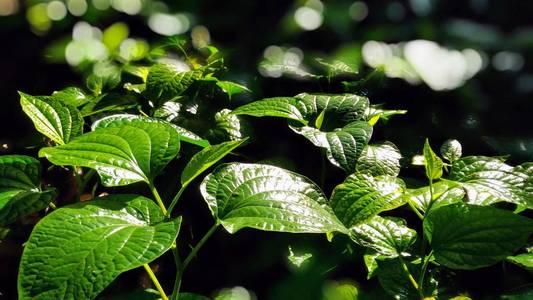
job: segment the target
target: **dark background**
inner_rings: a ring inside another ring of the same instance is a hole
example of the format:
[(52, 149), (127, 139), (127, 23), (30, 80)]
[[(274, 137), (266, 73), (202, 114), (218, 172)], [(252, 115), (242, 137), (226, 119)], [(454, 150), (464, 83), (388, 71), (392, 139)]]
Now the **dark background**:
[[(306, 1), (197, 1), (166, 1), (171, 12), (187, 12), (194, 16), (194, 23), (208, 27), (213, 44), (223, 50), (229, 70), (226, 77), (243, 79), (254, 92), (250, 99), (324, 91), (316, 82), (288, 78), (267, 78), (259, 75), (257, 67), (265, 48), (270, 45), (301, 48), (306, 54), (328, 55), (345, 44), (361, 45), (370, 39), (390, 43), (420, 39), (432, 40), (443, 46), (455, 49), (472, 48), (486, 53), (486, 67), (460, 87), (449, 91), (434, 91), (425, 84), (412, 85), (401, 79), (384, 78), (365, 87), (364, 92), (375, 103), (386, 103), (387, 108), (409, 110), (407, 115), (395, 117), (387, 125), (376, 128), (373, 141), (388, 139), (401, 149), (407, 167), (411, 157), (420, 151), (426, 136), (436, 148), (446, 139), (457, 138), (463, 145), (463, 154), (508, 155), (511, 164), (533, 160), (533, 134), (531, 118), (533, 103), (533, 40), (533, 1), (494, 1), (482, 0), (460, 1), (367, 1), (369, 14), (363, 21), (355, 22), (348, 17), (346, 11), (353, 1), (324, 1), (326, 15), (321, 27), (313, 31), (301, 31), (289, 22), (295, 9)], [(366, 281), (364, 266), (359, 256), (346, 251), (345, 241), (327, 242), (324, 237), (269, 233), (245, 230), (232, 236), (220, 230), (209, 242), (188, 270), (182, 285), (183, 290), (210, 295), (222, 287), (243, 286), (251, 290), (261, 299), (317, 299), (324, 280), (348, 279), (368, 288), (376, 286), (378, 281)], [(73, 24), (81, 18), (96, 26), (104, 28), (118, 21), (127, 22), (131, 35), (155, 42), (162, 38), (149, 29), (143, 14), (132, 16), (112, 10), (96, 11), (89, 5), (89, 11), (82, 17), (68, 16), (45, 32), (36, 31), (26, 19), (27, 8), (41, 1), (20, 2), (18, 13), (0, 18), (0, 144), (8, 144), (3, 153), (36, 153), (32, 146), (40, 139), (19, 106), (17, 90), (32, 94), (48, 94), (65, 86), (80, 85), (81, 74), (65, 62), (51, 62), (45, 58), (45, 49), (57, 41), (70, 36)], [(253, 119), (259, 143), (246, 149), (258, 161), (288, 156), (294, 169), (319, 181), (320, 152), (279, 122)], [(510, 265), (503, 272), (501, 264), (490, 268), (457, 274), (454, 280), (459, 290), (481, 298), (490, 298), (509, 291), (527, 279), (527, 274)], [(185, 196), (186, 206), (181, 208), (186, 214), (183, 233), (185, 239), (197, 240), (212, 222), (206, 207), (199, 197), (197, 185), (192, 185)], [(14, 298), (17, 262), (21, 249), (16, 239), (0, 243), (0, 297)], [(502, 50), (520, 54), (524, 64), (516, 70), (498, 70), (492, 63), (493, 56)], [(300, 252), (310, 250), (314, 256), (306, 267), (296, 270), (286, 262), (288, 244)], [(141, 271), (134, 271), (121, 277), (108, 293), (121, 290), (144, 278)], [(325, 189), (326, 194), (344, 178), (341, 172), (331, 167)], [(457, 20), (466, 20), (475, 26), (465, 26), (466, 35), (458, 35), (451, 30), (451, 24)], [(164, 287), (171, 287), (172, 270), (161, 264)], [(416, 14), (415, 3), (429, 3), (430, 9), (426, 14)], [(341, 92), (341, 84), (331, 84), (326, 91)], [(416, 174), (419, 170), (407, 168), (402, 175)], [(361, 64), (361, 74), (370, 72), (369, 68)], [(27, 235), (23, 231), (18, 237), (23, 241)], [(398, 14), (403, 6), (403, 17), (395, 18)], [(196, 227), (186, 233), (192, 222)]]

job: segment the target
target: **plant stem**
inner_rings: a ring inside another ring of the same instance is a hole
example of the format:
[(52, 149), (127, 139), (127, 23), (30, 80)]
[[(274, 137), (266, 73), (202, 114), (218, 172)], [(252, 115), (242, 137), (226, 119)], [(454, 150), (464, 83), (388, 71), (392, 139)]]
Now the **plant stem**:
[(428, 255), (424, 257), (424, 260), (419, 277), (418, 285), (421, 287), (423, 287), (425, 276), (428, 266), (433, 254), (433, 250), (432, 249)]
[(149, 182), (149, 187), (156, 200), (164, 215), (167, 215), (167, 210), (157, 190), (153, 184), (153, 183)]
[(407, 276), (409, 280), (413, 286), (418, 292), (420, 297), (420, 299), (424, 299), (424, 297), (423, 293), (420, 288), (420, 287), (410, 272), (407, 266), (404, 261), (400, 256), (399, 258), (402, 268)]
[(321, 175), (320, 180), (321, 184), (321, 188), (324, 188), (326, 173), (326, 153), (324, 149), (321, 149)]
[(206, 233), (185, 259), (182, 265), (178, 268), (175, 280), (172, 296), (172, 300), (178, 300), (182, 277), (185, 270), (191, 261), (196, 255), (200, 249), (211, 236), (219, 226), (218, 220)]
[(415, 212), (415, 213), (422, 221), (424, 218), (424, 217), (419, 211), (413, 204), (409, 198), (405, 198), (407, 199), (407, 202), (412, 211)]
[(164, 300), (168, 300), (168, 298), (163, 289), (157, 278), (153, 272), (148, 264), (143, 264), (143, 266), (145, 269), (147, 273), (156, 287), (161, 296), (162, 299)]
[(183, 185), (178, 192), (174, 197), (170, 205), (167, 213), (167, 217), (170, 217), (170, 215), (175, 206), (180, 198), (182, 194), (188, 185), (188, 183), (187, 183)]
[(79, 190), (81, 194), (84, 191), (87, 184), (91, 179), (95, 173), (96, 171), (93, 169), (89, 169), (89, 171), (85, 174), (81, 180), (79, 187)]

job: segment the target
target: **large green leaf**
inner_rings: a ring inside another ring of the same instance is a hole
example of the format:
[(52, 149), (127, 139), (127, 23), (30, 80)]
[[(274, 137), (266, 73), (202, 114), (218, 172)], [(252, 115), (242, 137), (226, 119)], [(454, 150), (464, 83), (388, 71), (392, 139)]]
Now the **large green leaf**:
[(56, 210), (40, 221), (35, 227), (25, 247), (20, 264), (18, 283), (19, 299), (93, 299), (120, 274), (148, 263), (159, 257), (170, 248), (178, 234), (182, 217), (167, 222), (160, 209), (152, 200), (136, 195), (112, 195), (92, 201), (70, 205)]
[(226, 142), (216, 145), (210, 146), (195, 154), (187, 164), (182, 172), (181, 177), (181, 182), (182, 186), (186, 186), (199, 175), (213, 165), (232, 151), (243, 143), (246, 140), (241, 140), (239, 141), (232, 141)]
[(385, 175), (396, 176), (400, 173), (400, 164), (401, 154), (397, 147), (392, 142), (385, 142), (381, 144), (368, 145), (364, 148), (358, 160), (356, 168), (357, 172), (362, 173), (367, 173), (373, 176)]
[(533, 197), (531, 193), (531, 176), (520, 169), (516, 169), (504, 163), (501, 159), (481, 156), (468, 156), (460, 159), (454, 162), (450, 172), (450, 179), (459, 182), (467, 192), (467, 196), (468, 202), (472, 204), (487, 205), (497, 202), (504, 201), (523, 205), (529, 208), (533, 208)]
[(258, 117), (280, 117), (297, 121), (307, 124), (308, 120), (305, 120), (300, 110), (299, 102), (297, 99), (290, 97), (276, 97), (272, 98), (267, 98), (262, 100), (249, 103), (234, 110), (232, 113), (236, 115), (248, 115)]
[[(465, 190), (458, 183), (451, 181), (444, 180), (435, 183), (432, 185), (433, 189), (433, 202), (431, 205), (431, 209), (435, 209), (441, 206), (448, 205), (453, 203), (462, 201), (465, 196)], [(431, 196), (430, 187), (426, 186), (418, 189), (408, 189), (405, 197), (408, 197), (412, 204), (422, 211), (427, 211), (431, 201)]]
[(75, 107), (63, 103), (50, 97), (36, 97), (19, 92), (21, 105), (23, 110), (33, 122), (36, 129), (51, 140), (60, 145), (67, 143), (73, 138), (81, 134), (83, 130), (83, 119), (79, 111)]
[(346, 233), (346, 230), (326, 203), (326, 199), (320, 189), (308, 179), (300, 175), (274, 166), (255, 164), (232, 163), (220, 166), (212, 173), (205, 178), (200, 187), (201, 192), (213, 215), (225, 227), (228, 232), (233, 233), (244, 227), (249, 227), (268, 231), (325, 233), (337, 231)]
[(352, 239), (357, 243), (361, 245), (372, 249), (382, 256), (392, 258), (400, 256), (406, 252), (411, 245), (416, 241), (416, 231), (411, 229), (406, 226), (405, 221), (401, 219), (385, 218), (379, 216), (375, 216), (364, 222), (350, 228)]
[(436, 261), (445, 266), (456, 269), (474, 269), (491, 265), (504, 259), (525, 244), (533, 230), (533, 221), (525, 217), (503, 210), (488, 206), (481, 206), (457, 203), (432, 210), (424, 220), (424, 231), (432, 247)]
[(174, 127), (167, 123), (144, 120), (134, 118), (130, 121), (124, 119), (114, 122), (101, 122), (95, 125), (95, 130), (78, 137), (67, 144), (56, 147), (41, 148), (39, 155), (46, 158), (56, 165), (65, 165), (82, 166), (95, 169), (99, 174), (105, 186), (119, 186), (141, 181), (152, 183), (154, 179), (162, 170), (178, 153), (180, 147), (179, 136)]
[(325, 148), (327, 156), (330, 162), (346, 171), (348, 173), (352, 173), (356, 171), (357, 162), (363, 150), (368, 143), (372, 134), (372, 127), (366, 121), (355, 121), (337, 130), (329, 132), (325, 132), (310, 126), (301, 126), (303, 127), (290, 126), (294, 131), (302, 135), (312, 142), (316, 146)]
[(93, 123), (92, 127), (93, 131), (99, 128), (103, 128), (117, 126), (122, 125), (120, 124), (143, 123), (150, 122), (164, 124), (171, 126), (175, 129), (179, 136), (180, 141), (182, 141), (193, 144), (198, 146), (205, 147), (209, 146), (209, 141), (203, 139), (194, 133), (188, 130), (171, 123), (155, 118), (150, 118), (137, 115), (127, 114), (117, 114), (109, 116), (100, 119)]
[(36, 212), (45, 208), (53, 199), (55, 195), (55, 189), (40, 190), (40, 165), (39, 161), (29, 156), (17, 155), (0, 156), (0, 226), (6, 225), (15, 221), (22, 216)]
[(162, 103), (175, 97), (178, 96), (182, 93), (197, 80), (201, 79), (203, 72), (200, 70), (195, 70), (187, 71), (179, 70), (176, 66), (169, 64), (159, 63), (152, 66), (150, 69), (147, 77), (145, 94), (149, 99), (158, 103)]
[(344, 225), (349, 228), (373, 217), (379, 213), (399, 207), (405, 203), (404, 197), (402, 197), (405, 190), (405, 185), (401, 179), (389, 176), (382, 176), (374, 177), (367, 174), (360, 174), (356, 173), (351, 175), (341, 184), (336, 187), (333, 192), (331, 197), (330, 204), (337, 217), (341, 220)]

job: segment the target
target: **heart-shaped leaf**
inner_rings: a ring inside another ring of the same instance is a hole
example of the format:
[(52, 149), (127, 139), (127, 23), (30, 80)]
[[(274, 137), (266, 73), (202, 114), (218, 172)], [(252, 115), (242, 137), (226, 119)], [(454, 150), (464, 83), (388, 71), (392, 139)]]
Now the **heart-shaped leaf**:
[(56, 210), (40, 221), (35, 227), (24, 249), (19, 270), (18, 287), (20, 299), (93, 299), (120, 274), (148, 263), (159, 257), (170, 248), (179, 232), (181, 217), (167, 222), (160, 209), (152, 200), (136, 195), (112, 195), (92, 201), (70, 205)]
[(159, 63), (152, 66), (150, 69), (147, 77), (145, 95), (151, 100), (157, 103), (162, 103), (175, 97), (178, 96), (196, 81), (202, 78), (203, 72), (200, 70), (180, 70), (178, 67), (171, 64)]
[(73, 138), (81, 134), (83, 130), (83, 119), (79, 111), (75, 107), (63, 103), (50, 97), (36, 97), (19, 92), (21, 105), (23, 110), (33, 122), (36, 129), (51, 140), (60, 145), (67, 143)]
[(389, 176), (382, 176), (374, 177), (367, 174), (360, 174), (356, 173), (351, 175), (341, 184), (336, 187), (333, 192), (330, 200), (330, 204), (335, 214), (342, 222), (345, 226), (349, 228), (373, 217), (379, 213), (399, 207), (405, 203), (405, 199), (402, 197), (405, 190), (405, 185), (401, 179)]
[(424, 232), (431, 244), (436, 261), (445, 266), (455, 269), (475, 269), (491, 265), (504, 259), (526, 243), (533, 230), (533, 221), (528, 218), (503, 210), (488, 206), (471, 205), (462, 203), (457, 203), (450, 205), (444, 206), (430, 212), (424, 220)]
[(326, 199), (320, 189), (308, 179), (300, 175), (274, 166), (255, 164), (232, 163), (218, 167), (215, 171), (206, 177), (199, 188), (213, 215), (231, 234), (245, 227), (249, 227), (268, 231), (324, 233), (333, 232), (346, 232), (344, 226), (340, 223), (326, 203)]
[(29, 156), (17, 155), (0, 156), (0, 226), (6, 225), (15, 221), (22, 216), (36, 212), (45, 208), (53, 199), (55, 195), (55, 189), (40, 190), (40, 165), (39, 161)]
[[(432, 186), (433, 188), (433, 202), (431, 205), (431, 209), (435, 209), (441, 206), (448, 205), (453, 203), (462, 201), (465, 195), (465, 190), (461, 186), (461, 185), (452, 181), (445, 180), (434, 183)], [(430, 187), (426, 186), (418, 189), (409, 189), (404, 197), (408, 197), (412, 204), (422, 211), (426, 212), (431, 201)]]
[(371, 145), (367, 145), (363, 150), (358, 160), (356, 168), (358, 173), (366, 173), (375, 176), (385, 175), (396, 176), (400, 173), (400, 163), (401, 155), (397, 147), (392, 142), (384, 142), (386, 143)]
[(364, 222), (350, 228), (352, 239), (357, 243), (365, 247), (371, 248), (384, 257), (394, 258), (399, 256), (406, 252), (411, 245), (416, 241), (416, 231), (409, 228), (405, 225), (405, 221), (401, 219), (385, 218), (379, 216), (375, 216)]
[(105, 186), (120, 186), (142, 181), (152, 184), (153, 180), (162, 170), (178, 153), (180, 147), (178, 135), (174, 127), (167, 123), (132, 118), (132, 120), (122, 119), (108, 122), (102, 121), (94, 126), (96, 130), (78, 137), (67, 144), (56, 147), (42, 148), (39, 153), (40, 157), (45, 157), (55, 165), (64, 165), (81, 166), (95, 169), (99, 174)]
[(462, 187), (466, 190), (468, 203), (482, 205), (488, 205), (502, 201), (523, 205), (529, 208), (533, 208), (533, 197), (531, 194), (531, 188), (527, 188), (531, 185), (531, 176), (525, 172), (504, 163), (501, 159), (481, 156), (468, 156), (460, 159), (454, 162), (450, 172), (450, 179), (459, 182)]

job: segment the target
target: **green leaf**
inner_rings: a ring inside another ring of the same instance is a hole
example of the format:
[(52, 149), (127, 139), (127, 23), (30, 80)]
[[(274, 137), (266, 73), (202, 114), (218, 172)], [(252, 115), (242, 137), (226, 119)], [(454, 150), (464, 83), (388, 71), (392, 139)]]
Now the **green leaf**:
[(248, 227), (267, 231), (323, 233), (334, 232), (346, 232), (345, 228), (337, 219), (328, 205), (324, 196), (319, 187), (303, 176), (277, 167), (266, 165), (233, 163), (220, 166), (204, 179), (200, 187), (201, 192), (213, 215), (225, 228), (229, 233), (234, 233), (243, 228)]
[(356, 171), (357, 162), (361, 154), (368, 143), (372, 134), (372, 128), (366, 121), (356, 121), (347, 125), (340, 129), (330, 132), (324, 132), (309, 126), (305, 126), (301, 127), (291, 126), (291, 129), (297, 133), (301, 134), (309, 140), (316, 146), (326, 149), (327, 156), (331, 163), (341, 168), (348, 173), (352, 173)]
[(162, 121), (153, 121), (145, 119), (135, 118), (130, 119), (124, 118), (110, 119), (102, 120), (94, 124), (94, 131), (78, 137), (63, 146), (42, 148), (39, 152), (39, 157), (45, 157), (55, 165), (67, 165), (88, 167), (97, 170), (104, 186), (119, 186), (141, 181), (152, 183), (154, 179), (171, 160), (178, 154), (180, 146), (179, 141), (179, 136), (174, 127)]
[(110, 93), (102, 94), (98, 96), (93, 97), (89, 102), (82, 107), (80, 111), (83, 117), (90, 116), (98, 114), (107, 113), (115, 111), (121, 111), (133, 109), (139, 106), (137, 97), (130, 93), (126, 94), (121, 93), (117, 92), (112, 92)]
[(359, 174), (357, 173), (350, 176), (341, 184), (336, 187), (333, 192), (330, 200), (330, 204), (335, 214), (342, 222), (348, 228), (361, 223), (377, 215), (378, 213), (396, 208), (404, 204), (405, 200), (403, 196), (405, 189), (405, 185), (401, 179), (389, 176), (381, 176), (375, 177), (365, 174)]
[(304, 124), (309, 123), (304, 118), (301, 113), (296, 99), (291, 97), (275, 97), (273, 98), (269, 98), (247, 104), (237, 108), (232, 113), (236, 115), (248, 115), (258, 117), (279, 117), (298, 121)]
[[(433, 202), (431, 205), (432, 210), (442, 206), (448, 205), (457, 202), (461, 202), (465, 196), (465, 190), (458, 183), (451, 181), (443, 180), (433, 184)], [(431, 201), (431, 195), (429, 186), (416, 189), (408, 189), (405, 197), (408, 197), (412, 204), (421, 211), (426, 212)]]
[(385, 142), (381, 144), (368, 145), (364, 148), (357, 162), (356, 171), (360, 173), (366, 173), (373, 176), (385, 175), (396, 176), (400, 173), (400, 164), (401, 154), (397, 147), (392, 142)]
[(113, 24), (104, 30), (102, 37), (102, 41), (109, 51), (112, 52), (116, 51), (124, 40), (128, 37), (129, 33), (129, 28), (127, 24), (120, 22), (118, 22)]
[(112, 195), (92, 201), (70, 205), (56, 210), (40, 221), (35, 227), (24, 249), (19, 270), (18, 287), (20, 299), (93, 299), (120, 274), (155, 260), (170, 248), (178, 234), (182, 217), (167, 221), (158, 206), (150, 199), (135, 195)]
[(226, 142), (216, 145), (210, 146), (205, 148), (201, 151), (195, 154), (187, 164), (182, 172), (181, 177), (181, 182), (182, 186), (186, 186), (192, 181), (199, 175), (217, 162), (223, 158), (232, 151), (241, 145), (245, 140), (241, 140), (239, 141), (232, 141)]
[(327, 72), (329, 77), (331, 77), (341, 75), (357, 74), (358, 70), (342, 61), (338, 60), (332, 60), (331, 62), (325, 61), (326, 60), (320, 58), (316, 58), (315, 60), (326, 69)]
[(107, 127), (116, 126), (123, 124), (139, 123), (140, 124), (149, 122), (163, 124), (167, 126), (170, 126), (175, 129), (175, 130), (179, 136), (180, 141), (182, 141), (196, 145), (201, 147), (205, 147), (209, 146), (209, 141), (203, 139), (194, 133), (186, 129), (165, 121), (158, 119), (154, 118), (150, 118), (137, 115), (125, 114), (117, 114), (109, 116), (100, 119), (93, 123), (92, 128), (93, 131), (99, 128), (103, 128)]
[(76, 87), (68, 87), (62, 90), (54, 92), (51, 97), (55, 100), (61, 101), (64, 104), (69, 105), (75, 107), (79, 107), (87, 103), (91, 100), (91, 97), (87, 96), (82, 90)]
[(145, 94), (150, 100), (155, 102), (156, 106), (181, 94), (195, 82), (203, 77), (203, 72), (199, 70), (184, 71), (175, 66), (168, 64), (158, 63), (151, 67), (147, 77)]
[(488, 206), (481, 206), (457, 203), (432, 210), (424, 220), (424, 231), (432, 247), (436, 261), (445, 266), (455, 269), (475, 269), (491, 265), (504, 259), (526, 243), (533, 229), (533, 221), (525, 217), (503, 210)]
[(223, 109), (215, 114), (215, 124), (214, 128), (210, 129), (207, 135), (217, 141), (240, 140), (252, 136), (253, 132), (252, 127), (247, 121), (239, 116), (232, 114), (232, 111), (228, 109)]
[(45, 97), (36, 97), (19, 92), (21, 105), (23, 110), (33, 122), (36, 129), (51, 140), (60, 145), (67, 143), (73, 138), (81, 134), (83, 130), (83, 120), (80, 113), (75, 107), (61, 103), (60, 101)]
[(327, 282), (323, 288), (323, 292), (322, 300), (357, 300), (359, 296), (359, 290), (354, 284), (350, 283)]
[(523, 205), (529, 208), (533, 208), (533, 197), (531, 193), (531, 176), (522, 170), (514, 168), (504, 163), (501, 159), (481, 156), (470, 156), (459, 159), (453, 163), (450, 173), (450, 179), (459, 182), (462, 187), (466, 190), (467, 196), (467, 201), (472, 204), (487, 205), (502, 201)]
[(221, 88), (223, 92), (227, 94), (231, 98), (233, 95), (246, 92), (250, 93), (252, 91), (245, 86), (234, 82), (228, 81), (218, 81), (217, 80), (216, 85)]
[(405, 221), (401, 219), (385, 218), (379, 216), (375, 216), (364, 222), (350, 228), (351, 236), (354, 241), (362, 246), (370, 248), (374, 250), (379, 254), (385, 257), (392, 258), (403, 255), (416, 240), (416, 231), (409, 228), (405, 225)]
[(427, 178), (431, 181), (435, 179), (439, 179), (443, 173), (442, 168), (443, 170), (443, 163), (441, 159), (433, 152), (429, 143), (428, 139), (426, 139), (423, 150), (425, 165), (426, 174)]
[(365, 116), (367, 121), (376, 118), (381, 119), (387, 121), (389, 120), (391, 116), (398, 115), (406, 114), (408, 110), (390, 110), (384, 109), (382, 108), (383, 104), (378, 104), (376, 105), (370, 105), (365, 112)]
[(440, 150), (442, 157), (452, 163), (462, 157), (462, 146), (459, 141), (452, 139), (451, 139), (444, 142), (441, 147)]
[(218, 292), (216, 296), (215, 295), (214, 300), (250, 300), (254, 299), (251, 292), (244, 288), (245, 287), (235, 286), (237, 287), (229, 288), (225, 288)]
[(533, 253), (524, 253), (514, 256), (510, 256), (506, 258), (506, 260), (511, 262), (522, 267), (533, 271)]
[(287, 257), (290, 263), (296, 267), (296, 268), (300, 268), (304, 262), (305, 263), (308, 260), (313, 257), (313, 253), (308, 253), (295, 254), (290, 245), (289, 244), (288, 251), (289, 249), (289, 254)]
[(55, 189), (40, 190), (40, 177), (41, 167), (39, 161), (29, 156), (17, 155), (0, 156), (0, 226), (4, 226), (13, 222), (23, 216), (42, 210), (52, 201), (55, 196)]

